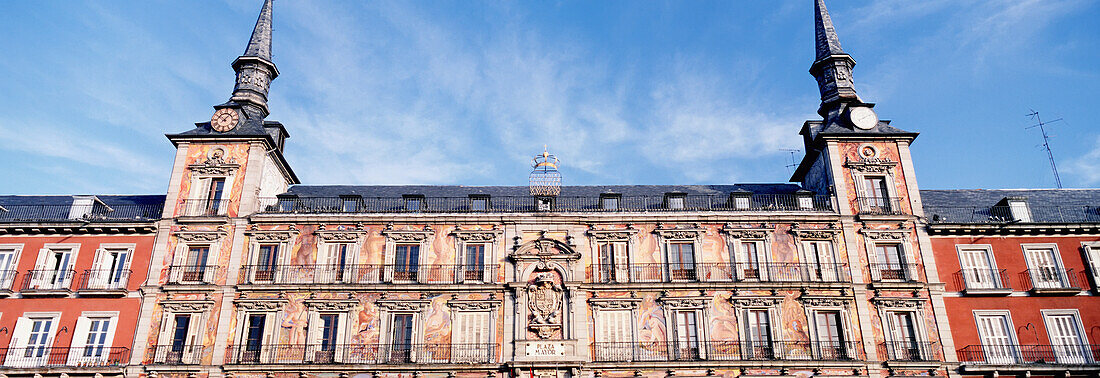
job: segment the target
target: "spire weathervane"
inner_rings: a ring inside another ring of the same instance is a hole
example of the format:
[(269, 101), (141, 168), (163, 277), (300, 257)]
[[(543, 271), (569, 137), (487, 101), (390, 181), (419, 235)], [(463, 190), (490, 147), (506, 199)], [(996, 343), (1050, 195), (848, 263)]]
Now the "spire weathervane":
[(856, 61), (842, 49), (839, 38), (823, 0), (815, 0), (815, 41), (816, 53), (815, 60), (809, 71), (817, 80), (821, 96), (822, 108), (818, 111), (825, 114), (839, 103), (861, 102), (855, 90), (852, 75), (852, 70)]
[(233, 62), (232, 66), (236, 72), (236, 84), (230, 101), (222, 106), (228, 107), (239, 106), (249, 118), (257, 117), (261, 119), (266, 117), (269, 113), (267, 105), (269, 85), (280, 74), (271, 57), (273, 6), (273, 0), (265, 0), (257, 20), (249, 42), (244, 53)]

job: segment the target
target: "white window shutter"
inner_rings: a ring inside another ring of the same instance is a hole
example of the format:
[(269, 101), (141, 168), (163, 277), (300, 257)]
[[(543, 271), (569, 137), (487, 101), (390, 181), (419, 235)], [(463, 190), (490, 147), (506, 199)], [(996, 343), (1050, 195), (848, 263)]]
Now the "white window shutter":
[(71, 363), (80, 360), (83, 352), (83, 348), (87, 345), (88, 334), (90, 329), (90, 319), (84, 316), (80, 316), (77, 320), (73, 333), (73, 338), (70, 344), (70, 349), (68, 359)]
[(627, 279), (629, 272), (628, 264), (629, 264), (628, 252), (626, 243), (614, 243), (612, 249), (615, 271), (615, 275), (616, 281), (625, 282)]

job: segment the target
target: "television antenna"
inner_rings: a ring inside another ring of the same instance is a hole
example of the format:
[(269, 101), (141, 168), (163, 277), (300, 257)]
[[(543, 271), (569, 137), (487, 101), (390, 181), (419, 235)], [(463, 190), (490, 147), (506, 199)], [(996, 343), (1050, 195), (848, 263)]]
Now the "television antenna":
[(802, 151), (799, 149), (782, 149), (780, 150), (789, 153), (789, 163), (785, 166), (788, 170), (788, 175), (793, 175), (793, 168), (799, 165), (795, 158), (795, 154)]
[(1043, 140), (1042, 146), (1045, 150), (1047, 154), (1057, 186), (1060, 190), (1063, 188), (1052, 151), (1049, 142), (1050, 137), (1045, 130), (1046, 124), (1062, 121), (1062, 118), (1055, 119), (1044, 123), (1041, 119), (1039, 114), (1040, 113), (1032, 109), (1028, 109), (1032, 112), (1026, 115), (1027, 116), (1035, 120), (1037, 124), (1024, 128), (1029, 129), (1037, 127), (1040, 129)]

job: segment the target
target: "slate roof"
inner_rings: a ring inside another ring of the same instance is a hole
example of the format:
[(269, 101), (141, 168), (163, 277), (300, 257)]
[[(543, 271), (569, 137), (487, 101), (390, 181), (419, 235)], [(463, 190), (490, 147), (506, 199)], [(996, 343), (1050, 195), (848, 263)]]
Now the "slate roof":
[[(424, 185), (398, 186), (349, 186), (333, 185), (325, 186), (297, 185), (290, 188), (287, 193), (305, 197), (337, 197), (341, 195), (358, 195), (366, 197), (400, 197), (407, 194), (423, 195), (427, 197), (465, 197), (471, 194), (481, 194), (504, 197), (511, 196), (520, 197), (530, 195), (528, 186), (466, 186), (462, 185), (448, 186)], [(677, 192), (692, 195), (707, 195), (728, 196), (730, 192), (741, 190), (759, 194), (792, 194), (802, 189), (798, 184), (771, 184), (698, 185), (605, 185), (583, 186), (562, 186), (560, 197), (597, 197), (602, 193), (617, 193), (626, 196), (662, 196), (666, 193)]]
[(98, 204), (89, 209), (84, 210), (85, 215), (80, 218), (70, 218), (74, 197), (70, 195), (9, 195), (0, 197), (0, 222), (48, 222), (53, 221), (62, 222), (85, 221), (134, 222), (146, 222), (160, 218), (166, 195), (94, 195), (106, 208)]
[(964, 189), (960, 190), (920, 190), (926, 215), (935, 223), (990, 223), (1003, 222), (1008, 213), (1006, 208), (1000, 210), (995, 208), (1005, 197), (1017, 197), (1026, 199), (1033, 222), (1042, 223), (1100, 223), (1100, 189), (1005, 189), (997, 190), (975, 189)]

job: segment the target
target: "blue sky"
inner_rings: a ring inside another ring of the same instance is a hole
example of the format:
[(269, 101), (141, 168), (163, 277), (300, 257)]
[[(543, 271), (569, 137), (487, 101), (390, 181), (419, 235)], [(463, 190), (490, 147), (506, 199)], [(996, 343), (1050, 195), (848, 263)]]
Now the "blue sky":
[[(565, 184), (658, 184), (784, 182), (789, 178), (790, 149), (802, 148), (798, 131), (804, 120), (817, 118), (818, 91), (807, 71), (813, 57), (813, 1), (546, 1), (512, 2), (434, 1), (424, 2), (276, 0), (273, 57), (282, 74), (272, 85), (270, 119), (282, 121), (292, 133), (285, 154), (305, 184), (425, 184), (526, 185), (530, 159), (545, 144), (562, 159)], [(1053, 187), (1054, 183), (1037, 130), (1027, 130), (1029, 107), (1049, 119), (1065, 119), (1051, 125), (1052, 143), (1066, 187), (1100, 186), (1100, 80), (1100, 2), (1084, 0), (959, 1), (832, 1), (828, 4), (845, 49), (856, 58), (855, 77), (859, 94), (897, 127), (922, 133), (912, 148), (921, 188), (992, 188)], [(213, 105), (226, 101), (234, 85), (230, 62), (243, 51), (261, 1), (76, 1), (0, 2), (0, 192), (4, 194), (164, 193), (174, 149), (162, 134), (183, 131), (210, 117)]]

